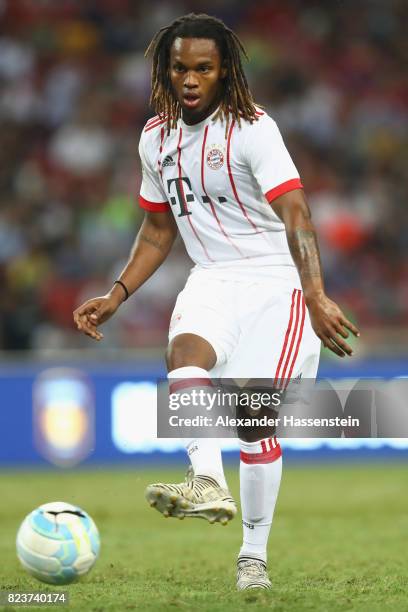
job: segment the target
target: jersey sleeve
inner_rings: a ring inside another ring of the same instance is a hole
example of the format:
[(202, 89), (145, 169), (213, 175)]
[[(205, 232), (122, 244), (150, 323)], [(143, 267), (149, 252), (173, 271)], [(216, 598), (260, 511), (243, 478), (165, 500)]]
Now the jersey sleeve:
[(142, 183), (140, 188), (139, 205), (144, 209), (151, 212), (167, 212), (170, 208), (166, 195), (160, 182), (160, 178), (158, 172), (154, 170), (146, 153), (146, 142), (142, 133), (139, 144), (139, 153), (141, 161), (142, 175)]
[(249, 127), (245, 145), (245, 150), (250, 169), (265, 197), (269, 203), (278, 197), (292, 190), (303, 188), (298, 172), (285, 145), (277, 125), (269, 116), (265, 115)]

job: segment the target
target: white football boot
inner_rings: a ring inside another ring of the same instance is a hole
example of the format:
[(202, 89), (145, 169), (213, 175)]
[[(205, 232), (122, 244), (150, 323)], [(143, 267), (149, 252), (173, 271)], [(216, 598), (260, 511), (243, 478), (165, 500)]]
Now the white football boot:
[(189, 468), (184, 483), (170, 484), (158, 483), (150, 485), (146, 488), (145, 496), (150, 506), (155, 508), (166, 517), (175, 517), (181, 519), (186, 517), (207, 519), (210, 523), (220, 522), (224, 526), (237, 514), (236, 504), (228, 490), (220, 487), (216, 480), (206, 475), (194, 476), (193, 469)]
[(266, 565), (263, 561), (246, 557), (240, 557), (237, 562), (237, 590), (244, 590), (257, 588), (266, 589), (271, 589), (271, 582), (267, 574)]

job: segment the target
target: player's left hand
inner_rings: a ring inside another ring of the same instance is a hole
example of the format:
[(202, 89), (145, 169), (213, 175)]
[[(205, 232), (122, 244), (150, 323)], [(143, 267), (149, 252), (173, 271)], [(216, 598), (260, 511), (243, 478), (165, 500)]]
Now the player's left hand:
[(324, 346), (340, 357), (353, 356), (353, 350), (345, 340), (349, 337), (349, 331), (353, 333), (356, 337), (360, 337), (360, 332), (354, 324), (347, 319), (338, 305), (323, 294), (316, 298), (311, 299), (307, 301), (307, 305), (313, 329), (322, 342)]

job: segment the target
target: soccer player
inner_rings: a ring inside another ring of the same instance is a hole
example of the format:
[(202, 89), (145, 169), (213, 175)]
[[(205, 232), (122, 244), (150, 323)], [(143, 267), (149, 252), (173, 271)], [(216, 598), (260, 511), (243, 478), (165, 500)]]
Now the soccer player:
[[(139, 146), (143, 175), (139, 202), (146, 212), (127, 265), (107, 295), (89, 300), (73, 313), (77, 328), (98, 341), (103, 337), (98, 327), (113, 315), (122, 302), (137, 290), (166, 259), (179, 232), (195, 265), (182, 292), (178, 296), (170, 324), (169, 343), (166, 357), (169, 379), (186, 380), (186, 386), (210, 384), (211, 377), (254, 377), (277, 381), (299, 377), (316, 378), (321, 342), (341, 358), (353, 354), (346, 340), (350, 332), (359, 336), (358, 330), (325, 294), (316, 235), (299, 175), (273, 119), (254, 103), (242, 66), (243, 47), (237, 36), (218, 19), (205, 15), (187, 14), (156, 33), (146, 53), (153, 59), (151, 102), (157, 113), (144, 127)], [(282, 461), (279, 441), (274, 437), (260, 434), (240, 440), (240, 490), (243, 526), (243, 543), (238, 556), (237, 589), (271, 588), (266, 569), (267, 544), (281, 478)], [(237, 509), (225, 482), (220, 450), (215, 439), (192, 439), (186, 444), (192, 468), (184, 483), (151, 485), (145, 494), (150, 504), (167, 516), (192, 516), (225, 523), (235, 515)]]

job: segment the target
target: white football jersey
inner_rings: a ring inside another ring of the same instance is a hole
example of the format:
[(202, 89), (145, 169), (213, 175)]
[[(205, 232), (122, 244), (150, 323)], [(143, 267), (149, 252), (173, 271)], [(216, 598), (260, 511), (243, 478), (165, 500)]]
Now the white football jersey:
[(256, 267), (285, 266), (294, 266), (287, 242), (284, 224), (274, 212), (269, 203), (282, 194), (302, 187), (298, 172), (286, 148), (276, 123), (265, 112), (258, 110), (258, 120), (253, 123), (242, 121), (240, 128), (234, 119), (225, 134), (225, 123), (213, 120), (214, 115), (195, 125), (186, 125), (181, 118), (168, 136), (165, 121), (155, 117), (148, 121), (141, 135), (139, 150), (142, 164), (143, 178), (140, 193), (140, 205), (146, 210), (155, 212), (172, 211), (189, 255), (198, 267), (216, 270), (220, 268), (252, 269)]

